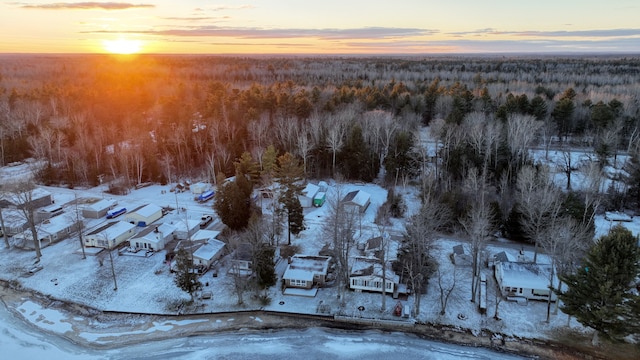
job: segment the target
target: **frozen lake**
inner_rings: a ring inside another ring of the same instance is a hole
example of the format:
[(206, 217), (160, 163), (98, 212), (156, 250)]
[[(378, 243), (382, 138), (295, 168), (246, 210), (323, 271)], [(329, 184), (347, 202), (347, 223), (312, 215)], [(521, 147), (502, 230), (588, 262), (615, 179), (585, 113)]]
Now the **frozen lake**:
[(137, 345), (105, 350), (99, 350), (82, 347), (58, 336), (45, 333), (16, 317), (2, 304), (0, 308), (0, 346), (3, 358), (14, 359), (24, 359), (45, 358), (49, 360), (98, 359), (147, 359), (151, 360), (172, 359), (186, 360), (197, 359), (281, 359), (291, 358), (318, 359), (433, 359), (445, 360), (452, 359), (489, 359), (494, 360), (523, 359), (523, 357), (494, 352), (486, 349), (467, 347), (425, 340), (401, 333), (384, 333), (372, 331), (359, 332), (320, 328), (313, 328), (302, 331), (296, 330), (230, 332), (217, 334), (191, 336), (159, 341), (147, 342)]

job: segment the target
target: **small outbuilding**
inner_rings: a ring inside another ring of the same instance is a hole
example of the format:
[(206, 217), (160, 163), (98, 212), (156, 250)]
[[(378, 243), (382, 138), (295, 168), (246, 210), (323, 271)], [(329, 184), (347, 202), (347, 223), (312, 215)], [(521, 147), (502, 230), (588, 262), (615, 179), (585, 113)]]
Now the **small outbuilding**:
[(371, 195), (365, 191), (359, 190), (348, 192), (341, 202), (341, 203), (346, 212), (360, 213), (364, 213), (370, 204)]
[(84, 240), (85, 246), (92, 247), (109, 248), (111, 249), (119, 245), (135, 235), (136, 226), (128, 222), (122, 221), (114, 221), (108, 223), (101, 227), (92, 231), (84, 236)]
[(298, 198), (302, 207), (305, 208), (311, 207), (313, 205), (314, 199), (316, 195), (319, 191), (319, 186), (311, 183), (308, 183), (302, 191), (300, 195), (298, 195)]
[(162, 209), (160, 206), (153, 204), (147, 204), (134, 209), (126, 214), (125, 220), (137, 226), (144, 227), (162, 218)]
[(318, 192), (315, 196), (313, 200), (313, 206), (316, 207), (320, 207), (325, 203), (326, 199), (326, 193), (324, 192)]
[(91, 204), (86, 205), (82, 210), (82, 216), (86, 218), (97, 219), (102, 218), (106, 216), (108, 211), (114, 208), (117, 204), (116, 200), (102, 199), (98, 201)]

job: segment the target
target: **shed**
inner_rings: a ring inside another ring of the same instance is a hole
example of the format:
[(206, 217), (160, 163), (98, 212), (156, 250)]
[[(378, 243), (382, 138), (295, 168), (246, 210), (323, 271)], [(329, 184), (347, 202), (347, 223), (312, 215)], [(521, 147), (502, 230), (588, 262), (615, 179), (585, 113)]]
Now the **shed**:
[(90, 247), (113, 248), (117, 246), (132, 237), (135, 233), (136, 226), (124, 221), (114, 221), (108, 223), (101, 227), (92, 231), (84, 236), (85, 245)]
[(313, 206), (317, 207), (321, 207), (323, 205), (326, 200), (326, 192), (318, 192), (315, 196), (313, 200)]
[(472, 265), (472, 259), (470, 255), (466, 253), (465, 252), (463, 244), (459, 244), (454, 246), (453, 245), (452, 260), (455, 265), (461, 265), (468, 266)]
[(166, 244), (173, 240), (176, 227), (167, 223), (163, 223), (161, 224), (155, 224), (146, 228), (129, 240), (130, 246), (137, 250), (139, 249), (153, 251), (158, 251), (163, 250)]
[(197, 195), (199, 195), (205, 192), (209, 187), (209, 185), (205, 183), (199, 182), (194, 184), (193, 183), (190, 187), (190, 190), (192, 194)]
[(130, 212), (126, 214), (125, 220), (135, 225), (144, 227), (162, 218), (162, 209), (160, 206), (153, 204), (148, 204), (139, 207)]
[(314, 199), (316, 195), (319, 191), (319, 186), (316, 185), (311, 183), (308, 183), (302, 191), (300, 195), (298, 195), (298, 198), (302, 207), (304, 208), (307, 207), (311, 207), (313, 204)]
[(365, 191), (359, 190), (348, 192), (341, 202), (341, 203), (345, 210), (349, 212), (358, 212), (362, 213), (366, 211), (366, 210), (370, 204), (371, 195)]
[(86, 206), (82, 210), (82, 216), (86, 218), (98, 219), (102, 218), (106, 216), (108, 211), (114, 208), (118, 203), (114, 200), (102, 199)]

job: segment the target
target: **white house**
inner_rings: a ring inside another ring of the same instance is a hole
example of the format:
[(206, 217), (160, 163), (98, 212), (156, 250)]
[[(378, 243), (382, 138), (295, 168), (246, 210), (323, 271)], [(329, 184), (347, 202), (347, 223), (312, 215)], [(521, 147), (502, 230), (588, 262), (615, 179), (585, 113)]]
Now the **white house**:
[[(356, 257), (354, 260), (349, 277), (349, 285), (350, 289), (358, 291), (365, 291), (382, 292), (383, 286), (383, 276), (382, 265), (380, 260), (374, 258)], [(395, 298), (399, 292), (406, 292), (404, 288), (399, 286), (399, 276), (395, 274), (391, 268), (391, 262), (386, 265), (384, 280), (385, 280), (385, 292), (392, 294)]]
[(316, 285), (322, 286), (325, 283), (331, 257), (325, 256), (299, 255), (297, 254), (292, 256), (283, 276), (286, 287), (291, 287), (309, 289)]
[(303, 208), (312, 207), (314, 198), (319, 191), (319, 186), (311, 183), (308, 183), (301, 193), (298, 197), (300, 203)]
[(88, 218), (97, 219), (105, 217), (108, 211), (114, 208), (117, 204), (116, 200), (100, 199), (102, 200), (87, 205), (82, 209), (82, 213), (83, 217)]
[[(81, 221), (73, 219), (67, 219), (58, 216), (45, 220), (36, 226), (39, 244), (41, 248), (42, 248), (70, 237), (71, 234), (78, 231), (81, 226)], [(18, 241), (22, 241), (22, 247), (32, 249), (35, 247), (31, 231), (27, 229), (23, 232), (15, 235), (14, 239)]]
[(343, 207), (346, 211), (350, 212), (359, 213), (357, 212), (363, 213), (367, 208), (370, 204), (370, 200), (371, 196), (370, 194), (361, 190), (357, 190), (347, 193), (342, 200), (341, 203)]
[[(496, 260), (494, 270), (497, 282), (503, 296), (519, 298), (525, 298), (531, 300), (547, 300), (551, 294), (551, 301), (557, 301), (557, 295), (549, 289), (549, 282), (551, 269), (551, 265), (537, 263), (504, 261)], [(558, 280), (555, 274), (553, 283), (557, 286)]]
[(148, 204), (139, 207), (126, 214), (125, 220), (135, 225), (144, 227), (162, 218), (162, 209), (160, 206), (153, 204)]
[(221, 241), (214, 239), (210, 239), (193, 253), (193, 262), (194, 266), (198, 267), (202, 267), (207, 269), (217, 260), (222, 256), (225, 247), (225, 243)]
[(132, 237), (135, 233), (136, 226), (124, 221), (113, 221), (115, 222), (110, 222), (103, 226), (85, 235), (84, 238), (85, 246), (93, 247), (112, 248), (117, 246)]
[(167, 243), (174, 239), (176, 227), (166, 223), (161, 224), (154, 224), (144, 229), (129, 240), (130, 246), (137, 250), (159, 251), (163, 249)]

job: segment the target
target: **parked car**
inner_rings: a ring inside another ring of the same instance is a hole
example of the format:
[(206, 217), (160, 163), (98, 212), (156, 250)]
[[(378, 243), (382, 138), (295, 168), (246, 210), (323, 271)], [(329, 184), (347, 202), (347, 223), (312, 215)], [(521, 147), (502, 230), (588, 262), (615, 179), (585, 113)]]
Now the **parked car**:
[(207, 227), (213, 220), (212, 216), (208, 215), (203, 215), (201, 218), (200, 224), (200, 228), (203, 229)]

